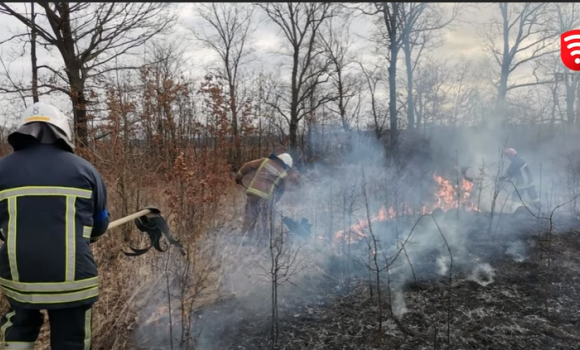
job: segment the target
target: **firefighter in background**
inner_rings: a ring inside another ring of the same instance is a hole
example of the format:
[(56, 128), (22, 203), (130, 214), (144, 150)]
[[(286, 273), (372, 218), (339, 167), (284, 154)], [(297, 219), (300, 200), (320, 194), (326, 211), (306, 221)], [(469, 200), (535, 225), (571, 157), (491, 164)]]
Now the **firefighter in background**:
[(17, 130), (8, 136), (8, 141), (15, 151), (0, 160), (0, 232), (4, 243), (0, 249), (0, 286), (11, 307), (1, 320), (3, 337), (0, 349), (33, 349), (44, 320), (41, 310), (48, 310), (51, 348), (61, 350), (85, 350), (91, 348), (92, 304), (98, 300), (98, 285), (97, 268), (89, 245), (103, 235), (109, 224), (106, 187), (100, 174), (89, 162), (74, 154), (72, 135), (66, 116), (53, 106), (37, 102), (23, 111)]
[(265, 231), (274, 208), (275, 203), (282, 197), (285, 189), (288, 172), (293, 167), (293, 158), (287, 153), (283, 153), (277, 156), (273, 154), (266, 158), (258, 159), (245, 163), (237, 173), (235, 180), (237, 184), (242, 185), (242, 179), (251, 172), (256, 171), (249, 185), (246, 190), (247, 199), (245, 207), (245, 213), (242, 233), (251, 237)]
[(504, 151), (504, 155), (510, 162), (510, 164), (504, 175), (499, 178), (500, 181), (513, 181), (515, 188), (512, 194), (512, 201), (516, 202), (520, 201), (520, 196), (523, 200), (525, 194), (527, 193), (532, 205), (538, 210), (540, 206), (540, 203), (538, 195), (536, 191), (531, 172), (527, 164), (517, 153), (513, 148), (509, 148)]

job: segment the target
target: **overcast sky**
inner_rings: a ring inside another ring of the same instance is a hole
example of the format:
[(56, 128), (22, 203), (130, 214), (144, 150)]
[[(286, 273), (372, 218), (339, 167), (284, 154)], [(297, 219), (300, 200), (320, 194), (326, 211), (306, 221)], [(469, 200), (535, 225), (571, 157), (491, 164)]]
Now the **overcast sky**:
[[(432, 54), (433, 59), (444, 62), (450, 65), (457, 64), (466, 59), (482, 59), (486, 55), (482, 48), (482, 39), (480, 34), (485, 23), (489, 22), (494, 14), (500, 13), (496, 5), (478, 3), (474, 5), (463, 5), (461, 13), (451, 26), (442, 31), (444, 41)], [(194, 72), (200, 74), (202, 69), (211, 66), (214, 61), (215, 55), (200, 46), (194, 39), (189, 28), (200, 24), (200, 20), (197, 16), (195, 10), (195, 4), (184, 4), (179, 14), (179, 22), (172, 37), (185, 38), (184, 44), (186, 48), (188, 61), (198, 69)], [(266, 19), (259, 26), (255, 34), (255, 45), (258, 55), (259, 63), (265, 66), (272, 66), (277, 57), (274, 52), (285, 43), (276, 26)], [(6, 65), (10, 65), (9, 72), (14, 80), (30, 80), (30, 60), (28, 54), (16, 59), (13, 50), (22, 48), (23, 44), (5, 44), (0, 47), (0, 54)], [(351, 49), (363, 57), (371, 57), (369, 43), (360, 37), (368, 37), (375, 27), (368, 17), (360, 16), (352, 22)], [(23, 32), (24, 28), (17, 20), (10, 16), (0, 15), (0, 41), (5, 40), (15, 33)], [(61, 61), (56, 51), (52, 55), (41, 49), (38, 59), (38, 64), (52, 63), (53, 66), (59, 66)], [(58, 104), (64, 108), (69, 108), (66, 99), (59, 98)], [(445, 4), (440, 5), (446, 7), (449, 16), (454, 4)], [(530, 71), (524, 68), (517, 75), (524, 76), (529, 75)], [(255, 13), (260, 17), (264, 17), (260, 9), (256, 9)], [(0, 102), (0, 107), (6, 111), (6, 102)], [(11, 4), (15, 7), (25, 5), (21, 4)]]

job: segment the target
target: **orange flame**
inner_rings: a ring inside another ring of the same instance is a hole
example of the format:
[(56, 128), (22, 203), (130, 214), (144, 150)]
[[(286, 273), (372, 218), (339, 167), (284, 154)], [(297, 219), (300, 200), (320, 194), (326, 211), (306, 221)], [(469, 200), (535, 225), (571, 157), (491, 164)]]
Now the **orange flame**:
[[(463, 178), (459, 186), (452, 185), (452, 182), (439, 175), (434, 175), (433, 177), (438, 186), (437, 190), (434, 194), (433, 200), (423, 205), (418, 214), (429, 214), (438, 208), (445, 210), (453, 209), (461, 206), (462, 209), (469, 211), (479, 211), (476, 204), (471, 201), (471, 193), (473, 189), (473, 184)], [(370, 223), (375, 222), (381, 222), (393, 219), (400, 215), (412, 215), (416, 214), (412, 207), (405, 202), (398, 214), (394, 206), (387, 208), (383, 205), (380, 209), (377, 215), (370, 218), (370, 220), (361, 220), (357, 223), (351, 226), (350, 229), (337, 231), (334, 236), (336, 240), (347, 240), (350, 232), (350, 238), (348, 243), (352, 243), (367, 237), (367, 233)]]

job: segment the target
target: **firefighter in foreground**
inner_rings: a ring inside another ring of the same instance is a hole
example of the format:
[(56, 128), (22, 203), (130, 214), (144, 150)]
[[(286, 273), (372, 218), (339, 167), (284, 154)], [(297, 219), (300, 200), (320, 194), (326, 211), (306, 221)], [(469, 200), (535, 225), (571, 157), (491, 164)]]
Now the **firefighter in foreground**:
[(277, 156), (273, 154), (266, 158), (259, 159), (248, 162), (241, 167), (236, 176), (235, 180), (237, 184), (242, 185), (242, 180), (249, 172), (256, 171), (246, 191), (247, 198), (244, 221), (242, 229), (242, 233), (250, 237), (257, 236), (267, 231), (268, 224), (276, 202), (280, 200), (285, 190), (288, 171), (293, 167), (293, 158), (287, 153), (283, 153)]
[(517, 202), (521, 201), (520, 198), (523, 199), (525, 194), (527, 193), (532, 205), (538, 210), (540, 207), (540, 203), (531, 172), (527, 164), (517, 153), (513, 148), (509, 148), (504, 151), (504, 155), (510, 162), (510, 164), (504, 175), (499, 178), (500, 181), (513, 181), (515, 188), (512, 194), (512, 201)]
[(72, 136), (66, 116), (55, 107), (44, 103), (36, 103), (23, 111), (17, 130), (8, 136), (8, 141), (15, 151), (0, 160), (0, 232), (4, 243), (0, 249), (0, 286), (10, 305), (9, 312), (1, 319), (3, 338), (0, 349), (33, 349), (44, 320), (41, 310), (47, 310), (51, 329), (50, 340), (52, 350), (85, 350), (91, 348), (92, 304), (98, 300), (98, 284), (97, 269), (89, 244), (97, 240), (108, 229), (109, 219), (106, 188), (101, 176), (89, 162), (74, 154)]

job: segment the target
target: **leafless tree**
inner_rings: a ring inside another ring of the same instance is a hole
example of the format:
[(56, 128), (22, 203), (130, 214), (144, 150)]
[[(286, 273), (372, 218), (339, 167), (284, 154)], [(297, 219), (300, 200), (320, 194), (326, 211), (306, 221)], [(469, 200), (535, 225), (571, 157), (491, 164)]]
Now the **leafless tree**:
[(296, 154), (298, 143), (298, 133), (300, 121), (314, 110), (334, 98), (331, 94), (321, 94), (314, 104), (306, 103), (316, 88), (329, 80), (330, 63), (324, 55), (324, 48), (321, 44), (322, 24), (335, 15), (337, 9), (333, 3), (289, 3), (256, 3), (261, 8), (272, 22), (281, 30), (290, 47), (289, 54), (291, 58), (290, 96), (286, 97), (282, 94), (277, 94), (275, 100), (268, 103), (287, 121), (289, 128), (289, 139), (291, 151)]
[(32, 26), (30, 30), (30, 40), (31, 52), (30, 54), (31, 58), (32, 80), (32, 92), (33, 102), (35, 103), (39, 102), (38, 91), (38, 76), (37, 57), (36, 48), (37, 34), (35, 28), (35, 22), (36, 16), (34, 6), (34, 2), (31, 2), (30, 19)]
[(403, 13), (405, 4), (396, 2), (391, 3), (386, 2), (363, 4), (356, 8), (366, 15), (373, 16), (380, 16), (381, 20), (377, 22), (379, 31), (379, 37), (377, 41), (380, 45), (388, 48), (387, 58), (389, 62), (388, 74), (389, 90), (389, 121), (390, 126), (389, 133), (391, 150), (395, 150), (397, 144), (398, 128), (397, 89), (397, 66), (398, 56), (402, 43)]
[[(2, 69), (2, 74), (0, 84), (0, 92), (7, 93), (3, 95), (3, 99), (13, 101), (20, 100), (25, 107), (27, 104), (26, 98), (29, 97), (26, 93), (22, 88), (26, 83), (24, 79), (17, 77), (17, 74), (13, 74), (12, 65), (23, 55), (19, 54), (16, 55), (18, 58), (14, 58), (2, 52), (2, 55), (0, 55), (0, 65)], [(16, 96), (9, 96), (13, 91)]]
[(414, 101), (414, 107), (417, 118), (416, 122), (417, 126), (425, 125), (429, 123), (435, 124), (446, 122), (443, 120), (444, 112), (444, 108), (449, 98), (448, 94), (450, 89), (449, 83), (452, 74), (449, 68), (434, 59), (427, 59), (428, 63), (417, 67), (415, 77), (415, 84), (416, 98)]
[[(448, 25), (454, 20), (458, 13), (459, 8), (458, 4), (454, 4), (448, 17), (444, 13), (445, 11), (441, 4), (429, 3), (404, 3), (401, 9), (401, 38), (402, 48), (405, 55), (405, 64), (407, 80), (407, 116), (409, 128), (414, 128), (416, 124), (413, 97), (413, 75), (414, 69), (428, 41), (433, 41), (432, 34)], [(418, 48), (415, 60), (413, 63), (413, 49)]]
[(45, 11), (40, 17), (43, 21), (34, 22), (27, 16), (21, 13), (11, 5), (1, 2), (0, 7), (0, 14), (12, 16), (38, 34), (39, 45), (57, 49), (64, 62), (65, 69), (48, 65), (39, 65), (38, 69), (46, 70), (52, 75), (51, 79), (38, 86), (54, 91), (60, 91), (71, 98), (74, 112), (74, 123), (76, 135), (81, 147), (88, 145), (87, 114), (87, 107), (90, 97), (87, 90), (87, 81), (114, 69), (130, 69), (135, 67), (117, 67), (113, 63), (117, 57), (128, 53), (168, 28), (175, 18), (174, 12), (170, 10), (171, 4), (161, 3), (78, 3), (58, 2), (52, 3), (36, 2)]
[(393, 150), (397, 144), (398, 128), (397, 91), (397, 75), (396, 77), (398, 56), (401, 46), (402, 11), (401, 8), (405, 4), (396, 2), (390, 3), (383, 2), (379, 3), (373, 3), (370, 5), (362, 5), (360, 8), (364, 14), (374, 16), (378, 15), (381, 16), (378, 27), (380, 36), (378, 41), (384, 46), (388, 47), (388, 51), (387, 58), (389, 62), (388, 74), (389, 98), (389, 128), (390, 145)]
[(360, 106), (359, 92), (362, 85), (360, 79), (356, 79), (352, 71), (352, 67), (354, 63), (354, 56), (351, 49), (348, 48), (352, 45), (349, 33), (352, 19), (348, 16), (341, 21), (334, 17), (328, 21), (327, 31), (326, 35), (322, 38), (326, 51), (329, 57), (335, 73), (331, 76), (332, 85), (338, 99), (329, 104), (329, 109), (340, 117), (340, 121), (344, 130), (348, 132), (352, 130), (351, 122)]
[(476, 114), (476, 110), (479, 105), (483, 88), (481, 81), (481, 72), (477, 70), (472, 61), (465, 59), (461, 59), (461, 63), (455, 67), (451, 74), (448, 84), (450, 88), (449, 97), (451, 101), (451, 110), (449, 114), (451, 125), (465, 124), (471, 121), (469, 118)]
[[(509, 91), (521, 87), (537, 85), (544, 82), (526, 82), (509, 84), (510, 75), (519, 68), (540, 57), (553, 53), (558, 49), (552, 45), (559, 34), (553, 24), (550, 8), (551, 3), (497, 3), (500, 13), (500, 18), (492, 21), (486, 31), (487, 46), (500, 68), (500, 76), (497, 84), (496, 115), (504, 124), (507, 120), (506, 109), (506, 96)], [(501, 47), (497, 43), (497, 37), (501, 38)]]
[[(557, 120), (563, 120), (565, 107), (561, 99), (566, 98), (567, 86), (574, 85), (573, 81), (563, 82), (558, 79), (552, 79), (551, 83), (540, 86), (532, 92), (538, 93), (540, 97), (538, 100), (540, 104), (544, 104), (549, 107), (549, 111), (545, 117), (545, 121), (543, 117), (538, 122), (549, 122), (551, 131), (555, 130)], [(534, 63), (539, 73), (544, 76), (549, 77), (561, 72), (562, 75), (568, 80), (569, 78), (566, 71), (561, 68), (562, 64), (558, 53), (540, 58)], [(531, 101), (521, 101), (524, 105), (531, 106)], [(572, 119), (571, 123), (574, 123), (574, 115), (572, 110)], [(575, 91), (572, 91), (573, 98), (575, 99)], [(510, 104), (514, 105), (513, 97)], [(545, 100), (548, 96), (548, 101)]]
[(244, 105), (244, 99), (245, 92), (241, 83), (242, 67), (247, 61), (252, 51), (249, 40), (255, 29), (252, 21), (254, 8), (250, 4), (211, 3), (207, 4), (198, 4), (197, 9), (198, 14), (209, 28), (209, 32), (201, 28), (197, 28), (192, 30), (197, 39), (201, 41), (205, 46), (218, 54), (222, 66), (218, 70), (219, 75), (225, 79), (227, 84), (227, 94), (229, 98), (229, 107), (231, 115), (231, 124), (235, 147), (235, 157), (232, 163), (235, 169), (239, 166), (241, 161), (241, 145), (239, 137), (239, 116)]
[(377, 65), (372, 69), (365, 68), (363, 64), (359, 63), (362, 72), (365, 79), (367, 90), (368, 88), (368, 94), (370, 101), (369, 105), (371, 118), (371, 124), (377, 138), (381, 138), (385, 127), (387, 114), (382, 105), (380, 100), (377, 95), (378, 91), (382, 84), (382, 78), (378, 71), (380, 69)]

